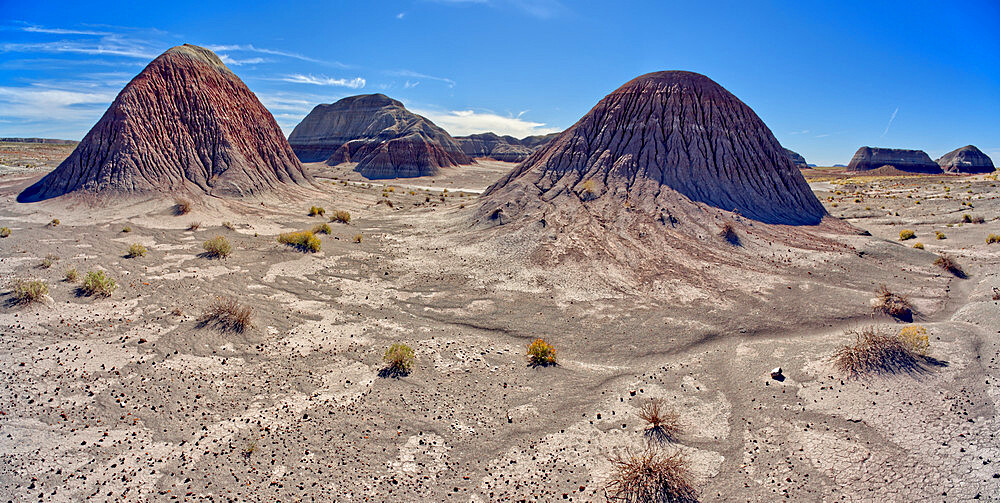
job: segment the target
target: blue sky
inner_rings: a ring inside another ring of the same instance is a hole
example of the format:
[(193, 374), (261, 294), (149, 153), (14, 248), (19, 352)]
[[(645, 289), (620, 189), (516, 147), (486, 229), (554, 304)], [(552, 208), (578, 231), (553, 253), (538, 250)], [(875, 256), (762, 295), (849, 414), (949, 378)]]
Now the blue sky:
[(924, 149), (934, 158), (956, 147), (973, 143), (1000, 162), (1000, 2), (726, 2), (515, 0), (445, 0), (282, 2), (173, 1), (159, 6), (132, 2), (0, 1), (0, 135), (81, 139), (123, 86), (154, 57), (175, 44), (192, 43), (214, 49), (270, 109), (287, 134), (313, 106), (354, 94), (381, 92), (398, 99), (456, 135), (490, 130), (520, 136), (561, 130), (573, 124), (602, 97), (635, 76), (657, 70), (680, 69), (700, 72), (720, 83), (755, 110), (783, 144), (819, 164), (846, 163), (861, 145)]

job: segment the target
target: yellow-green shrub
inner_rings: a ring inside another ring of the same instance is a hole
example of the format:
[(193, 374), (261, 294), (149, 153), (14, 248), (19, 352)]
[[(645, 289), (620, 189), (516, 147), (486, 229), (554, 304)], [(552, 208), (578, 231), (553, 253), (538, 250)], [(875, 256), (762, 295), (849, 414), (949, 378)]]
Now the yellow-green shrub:
[(312, 206), (309, 211), (308, 215), (311, 216), (321, 216), (325, 215), (325, 209), (321, 207), (313, 206)]
[(911, 239), (915, 237), (915, 232), (912, 230), (906, 229), (899, 232), (899, 238), (901, 241)]
[(203, 243), (203, 247), (208, 257), (225, 258), (231, 253), (231, 246), (228, 240), (223, 236), (217, 236)]
[(344, 210), (335, 210), (330, 218), (330, 222), (338, 222), (347, 224), (351, 221), (351, 216), (349, 212)]
[(315, 234), (331, 234), (332, 231), (329, 225), (325, 223), (319, 224), (313, 227), (311, 232)]
[(556, 363), (555, 351), (554, 347), (539, 337), (528, 346), (527, 353), (529, 364), (533, 366), (544, 366)]
[(929, 341), (926, 328), (920, 325), (909, 325), (902, 328), (899, 336), (901, 341), (913, 351), (921, 355), (926, 355), (929, 345)]
[(147, 249), (142, 245), (138, 243), (134, 243), (129, 246), (126, 256), (128, 258), (142, 257), (147, 253)]
[(47, 284), (43, 281), (39, 280), (24, 280), (18, 279), (13, 283), (12, 293), (13, 299), (16, 303), (25, 304), (39, 301), (49, 292)]
[(298, 248), (302, 251), (317, 252), (321, 250), (321, 240), (309, 231), (297, 231), (299, 232), (283, 233), (278, 236), (278, 242)]
[(90, 296), (98, 295), (99, 296), (110, 297), (117, 286), (115, 280), (107, 276), (105, 272), (101, 270), (88, 272), (80, 288), (81, 292), (85, 295)]
[(388, 348), (385, 353), (383, 359), (386, 366), (385, 371), (392, 374), (400, 374), (404, 375), (410, 372), (415, 362), (415, 353), (413, 349), (405, 344), (399, 343), (395, 343)]

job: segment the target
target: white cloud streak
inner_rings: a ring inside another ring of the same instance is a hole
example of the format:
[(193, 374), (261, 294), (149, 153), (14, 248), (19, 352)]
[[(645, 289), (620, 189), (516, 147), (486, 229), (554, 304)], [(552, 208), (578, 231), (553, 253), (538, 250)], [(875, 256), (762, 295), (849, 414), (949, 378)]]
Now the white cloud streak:
[(403, 70), (395, 70), (387, 71), (386, 73), (393, 76), (414, 78), (417, 79), (426, 79), (438, 81), (446, 83), (450, 89), (456, 86), (456, 82), (449, 78), (433, 76), (409, 70)]
[(431, 110), (425, 110), (413, 109), (414, 112), (424, 116), (445, 129), (451, 134), (457, 136), (488, 132), (493, 132), (500, 135), (510, 135), (518, 138), (561, 131), (561, 128), (547, 127), (544, 123), (529, 121), (516, 117), (507, 117), (488, 112), (478, 112), (471, 110), (464, 110), (440, 112)]
[(885, 129), (881, 135), (880, 138), (884, 137), (888, 132), (892, 124), (898, 113), (899, 109), (898, 105), (893, 112)]
[(112, 35), (112, 33), (99, 31), (55, 28), (49, 28), (33, 25), (33, 26), (22, 27), (22, 31), (36, 33), (70, 35), (99, 36), (105, 36)]
[(332, 78), (324, 76), (315, 76), (311, 74), (307, 75), (299, 74), (292, 74), (279, 79), (286, 82), (307, 84), (329, 86), (334, 86), (345, 87), (355, 89), (363, 88), (366, 84), (365, 78), (357, 77), (352, 79), (338, 78)]

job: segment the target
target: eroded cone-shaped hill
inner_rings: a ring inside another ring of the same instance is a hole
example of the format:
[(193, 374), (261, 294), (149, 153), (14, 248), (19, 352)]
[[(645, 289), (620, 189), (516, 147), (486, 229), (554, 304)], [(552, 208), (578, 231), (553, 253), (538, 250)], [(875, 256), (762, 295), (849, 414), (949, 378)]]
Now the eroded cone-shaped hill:
[(543, 218), (547, 211), (563, 205), (585, 204), (597, 211), (613, 212), (615, 207), (627, 207), (661, 219), (676, 205), (695, 202), (770, 224), (817, 224), (827, 214), (772, 133), (749, 107), (709, 78), (692, 72), (667, 71), (647, 74), (630, 81), (600, 101), (588, 114), (487, 190), (476, 218), (481, 222)]
[(994, 171), (995, 167), (990, 157), (983, 153), (976, 147), (972, 145), (968, 145), (952, 151), (939, 158), (936, 162), (945, 172), (952, 173), (972, 174), (989, 173)]
[(402, 177), (416, 177), (436, 174), (440, 168), (468, 164), (472, 161), (448, 133), (425, 118), (406, 110), (400, 102), (381, 94), (372, 94), (348, 97), (331, 104), (321, 104), (314, 108), (292, 132), (288, 141), (302, 162), (324, 162), (335, 165), (345, 162), (357, 162), (355, 170), (368, 178), (378, 179)]
[(886, 166), (890, 166), (898, 170), (913, 173), (936, 174), (941, 173), (941, 169), (924, 151), (916, 150), (881, 148), (874, 148), (865, 146), (858, 149), (847, 167), (847, 171), (865, 171), (878, 169)]
[(123, 89), (103, 116), (84, 138), (71, 155), (54, 170), (19, 195), (18, 200), (24, 202), (36, 201), (82, 190), (121, 195), (185, 191), (238, 196), (255, 194), (287, 184), (309, 182), (306, 175), (273, 117), (241, 80), (211, 51), (191, 44), (170, 49), (153, 61)]

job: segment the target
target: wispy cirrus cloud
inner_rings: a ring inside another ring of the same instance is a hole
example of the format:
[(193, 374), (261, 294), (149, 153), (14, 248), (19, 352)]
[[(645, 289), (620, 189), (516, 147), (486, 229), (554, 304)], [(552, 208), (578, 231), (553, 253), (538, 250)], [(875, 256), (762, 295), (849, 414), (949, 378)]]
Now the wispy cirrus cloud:
[(256, 64), (272, 62), (272, 60), (265, 58), (257, 57), (241, 59), (232, 58), (227, 54), (221, 53), (217, 56), (227, 65), (232, 66), (236, 66)]
[(552, 133), (561, 131), (563, 129), (549, 126), (544, 123), (526, 120), (521, 118), (522, 113), (517, 116), (503, 116), (489, 111), (459, 110), (446, 111), (424, 110), (415, 107), (414, 112), (424, 116), (443, 128), (453, 135), (460, 136), (479, 133), (492, 132), (502, 135), (509, 135), (521, 138), (527, 136)]
[(50, 28), (34, 25), (22, 27), (20, 31), (35, 33), (70, 35), (99, 36), (105, 36), (112, 35), (111, 32), (87, 30), (56, 28)]
[(891, 116), (886, 127), (883, 132), (880, 136), (880, 138), (884, 137), (888, 132), (898, 113), (899, 109), (898, 105), (891, 115)]
[(543, 19), (553, 18), (568, 11), (564, 4), (558, 0), (428, 0), (434, 3), (445, 5), (459, 6), (480, 5), (488, 6), (496, 8), (512, 8), (532, 17)]
[(115, 98), (116, 93), (106, 89), (102, 90), (82, 91), (63, 88), (52, 88), (35, 85), (19, 87), (0, 87), (0, 118), (7, 120), (40, 121), (49, 121), (56, 116), (62, 121), (71, 121), (91, 119), (99, 116), (110, 102)]
[(204, 46), (217, 53), (222, 52), (235, 52), (240, 51), (247, 52), (251, 52), (268, 55), (279, 56), (313, 63), (329, 65), (342, 68), (353, 68), (352, 66), (336, 61), (326, 61), (313, 58), (300, 54), (294, 52), (258, 47), (252, 44), (235, 44), (211, 45)]
[(69, 40), (46, 42), (14, 43), (0, 43), (0, 52), (45, 53), (61, 53), (128, 57), (146, 59), (152, 59), (160, 53), (149, 44), (145, 42), (114, 37), (105, 37), (96, 41), (87, 40), (83, 41), (75, 41)]
[(317, 76), (310, 74), (306, 75), (300, 74), (293, 74), (282, 77), (280, 80), (287, 82), (316, 85), (345, 87), (355, 89), (363, 88), (366, 84), (366, 79), (358, 77), (352, 79), (340, 78), (334, 78), (323, 76)]
[(418, 79), (425, 79), (438, 81), (446, 83), (450, 89), (456, 86), (456, 82), (450, 78), (434, 76), (421, 73), (410, 70), (402, 69), (404, 70), (391, 70), (384, 72), (387, 74), (392, 76), (403, 77)]

